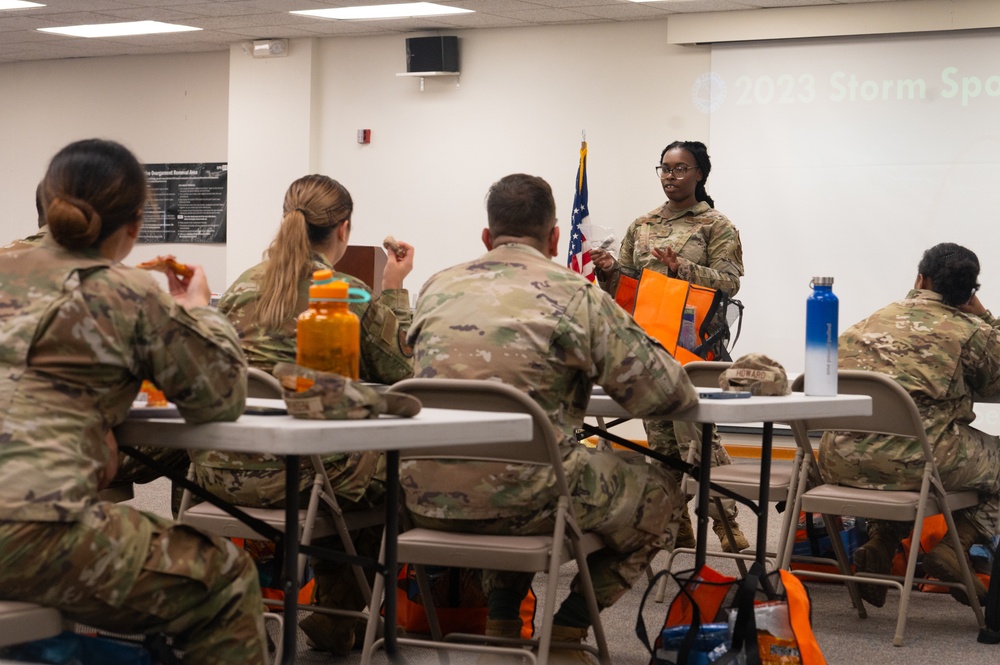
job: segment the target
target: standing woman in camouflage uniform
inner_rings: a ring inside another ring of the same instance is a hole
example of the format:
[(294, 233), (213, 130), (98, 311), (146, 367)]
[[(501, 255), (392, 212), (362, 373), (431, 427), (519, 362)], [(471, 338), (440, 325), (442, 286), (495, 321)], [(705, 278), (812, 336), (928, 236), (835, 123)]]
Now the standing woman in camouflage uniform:
[[(308, 291), (314, 270), (331, 270), (345, 255), (350, 237), (353, 200), (342, 184), (324, 175), (308, 175), (293, 182), (285, 194), (281, 225), (262, 262), (248, 270), (223, 294), (218, 308), (234, 322), (250, 365), (270, 372), (277, 362), (296, 362), (296, 317), (308, 307)], [(389, 384), (412, 375), (412, 351), (405, 341), (412, 317), (403, 279), (413, 268), (413, 246), (400, 242), (401, 253), (389, 252), (383, 275), (383, 292), (369, 302), (350, 305), (361, 322), (361, 380)], [(245, 506), (276, 507), (284, 504), (284, 465), (280, 458), (205, 451), (192, 453), (198, 483), (221, 498)], [(377, 451), (329, 455), (323, 459), (334, 491), (346, 511), (379, 499), (384, 493), (384, 458)], [(366, 605), (348, 565), (325, 560), (313, 560), (318, 605), (358, 611)], [(315, 613), (299, 623), (314, 648), (344, 655), (354, 646), (355, 619)], [(360, 553), (376, 557), (382, 530), (375, 528), (358, 536), (355, 543)], [(313, 473), (308, 463), (301, 472), (300, 487), (306, 493), (311, 488)], [(370, 292), (369, 287), (355, 277), (334, 271), (333, 277)]]
[(110, 141), (88, 140), (70, 144), (53, 158), (44, 180), (49, 234), (37, 248), (0, 254), (0, 496), (0, 599), (33, 601), (59, 609), (68, 619), (115, 632), (167, 633), (184, 653), (185, 664), (266, 663), (261, 597), (254, 563), (228, 541), (122, 505), (98, 501), (97, 492), (115, 475), (116, 449), (109, 431), (125, 419), (143, 379), (156, 383), (190, 423), (236, 419), (243, 410), (246, 388), (246, 365), (230, 322), (207, 307), (210, 291), (200, 266), (188, 280), (169, 275), (171, 295), (165, 293), (147, 272), (121, 265), (137, 240), (148, 190), (142, 166), (126, 148)]
[[(954, 513), (963, 553), (955, 553), (946, 537), (924, 557), (924, 568), (930, 575), (948, 581), (962, 582), (958, 556), (965, 556), (974, 543), (989, 543), (995, 534), (1000, 512), (1000, 456), (997, 438), (972, 427), (974, 397), (987, 398), (1000, 394), (1000, 323), (982, 304), (976, 295), (980, 265), (975, 253), (954, 243), (941, 243), (924, 252), (915, 284), (904, 299), (890, 304), (845, 331), (839, 338), (839, 368), (873, 371), (889, 375), (912, 396), (920, 412), (944, 487), (949, 490), (978, 490), (981, 502), (979, 506)], [(904, 490), (919, 490), (924, 462), (920, 446), (911, 439), (880, 436), (838, 435), (827, 433), (820, 443), (819, 464), (825, 481), (851, 486)], [(869, 520), (869, 542), (854, 553), (859, 571), (889, 573), (892, 559), (902, 538), (910, 532), (908, 523)], [(861, 585), (862, 598), (876, 606), (884, 604), (887, 587), (876, 585)], [(986, 588), (973, 576), (981, 603), (986, 597)], [(957, 600), (968, 603), (963, 591), (952, 591)]]
[[(717, 289), (732, 297), (738, 292), (743, 271), (742, 247), (738, 230), (723, 214), (714, 209), (714, 202), (705, 189), (711, 165), (705, 144), (695, 141), (675, 141), (664, 148), (656, 171), (667, 202), (631, 223), (621, 245), (619, 262), (606, 252), (592, 249), (591, 254), (602, 287), (614, 294), (621, 269), (634, 270), (648, 269), (698, 285)], [(673, 423), (661, 420), (645, 420), (644, 425), (650, 447), (669, 456), (686, 460), (688, 451), (693, 446), (696, 460), (700, 449), (700, 431), (690, 423)], [(749, 546), (736, 521), (737, 507), (731, 499), (722, 501), (727, 518), (740, 550)], [(731, 460), (721, 443), (718, 434), (714, 432), (712, 466), (730, 464)], [(694, 546), (694, 536), (688, 515), (678, 536), (677, 546)], [(731, 550), (714, 503), (709, 508), (724, 551)]]

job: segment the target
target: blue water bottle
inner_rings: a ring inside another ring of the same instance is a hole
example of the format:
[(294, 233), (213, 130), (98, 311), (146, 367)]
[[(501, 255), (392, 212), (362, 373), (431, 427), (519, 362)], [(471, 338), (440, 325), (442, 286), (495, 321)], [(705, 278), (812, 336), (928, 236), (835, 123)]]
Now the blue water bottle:
[(806, 395), (827, 396), (837, 395), (838, 331), (838, 299), (832, 290), (834, 277), (814, 277), (811, 282), (812, 293), (807, 300), (806, 311), (806, 339), (804, 391)]

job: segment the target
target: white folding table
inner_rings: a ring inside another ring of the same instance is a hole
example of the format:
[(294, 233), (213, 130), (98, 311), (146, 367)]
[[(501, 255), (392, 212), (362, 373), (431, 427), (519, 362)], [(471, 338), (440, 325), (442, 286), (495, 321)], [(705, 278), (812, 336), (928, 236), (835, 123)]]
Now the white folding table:
[[(758, 525), (756, 544), (756, 560), (762, 565), (766, 551), (768, 491), (771, 459), (773, 428), (775, 422), (788, 423), (805, 418), (870, 415), (872, 408), (871, 398), (864, 395), (808, 396), (802, 393), (794, 393), (784, 396), (756, 396), (738, 399), (716, 399), (701, 397), (696, 405), (686, 410), (672, 414), (664, 419), (703, 423), (699, 471), (698, 516), (695, 569), (700, 568), (705, 563), (712, 442), (711, 425), (717, 423), (763, 423), (760, 492), (757, 505)], [(632, 418), (628, 412), (602, 391), (594, 391), (587, 409), (587, 416), (599, 417)], [(713, 392), (699, 389), (700, 393)]]
[[(265, 453), (283, 456), (286, 464), (286, 481), (286, 534), (298, 534), (298, 469), (301, 456), (374, 450), (386, 452), (386, 532), (394, 536), (387, 538), (383, 574), (387, 575), (386, 589), (394, 589), (397, 564), (395, 536), (398, 532), (398, 463), (400, 450), (433, 442), (437, 445), (529, 441), (533, 435), (530, 415), (426, 408), (413, 418), (387, 416), (366, 420), (304, 420), (285, 415), (243, 415), (235, 422), (218, 422), (195, 425), (186, 423), (180, 417), (132, 417), (117, 428), (115, 434), (121, 446), (147, 446), (194, 450), (213, 450), (260, 454)], [(284, 598), (297, 599), (300, 583), (295, 570), (299, 549), (298, 537), (284, 537)], [(284, 614), (284, 663), (294, 663), (296, 654), (296, 603), (285, 603)], [(384, 620), (388, 627), (396, 626), (396, 593), (385, 593)], [(385, 633), (385, 651), (392, 657), (396, 653), (395, 630), (387, 629)], [(254, 399), (247, 402), (259, 406), (284, 407), (283, 401)]]

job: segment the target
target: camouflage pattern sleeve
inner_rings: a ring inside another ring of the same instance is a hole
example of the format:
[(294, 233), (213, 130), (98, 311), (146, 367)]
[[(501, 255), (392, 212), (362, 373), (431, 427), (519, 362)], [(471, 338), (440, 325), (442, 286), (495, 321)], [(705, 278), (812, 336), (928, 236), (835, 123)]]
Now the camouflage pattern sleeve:
[(412, 313), (409, 302), (409, 292), (405, 289), (387, 289), (364, 306), (364, 312), (359, 317), (361, 321), (362, 343), (361, 376), (367, 380), (380, 383), (390, 384), (413, 375), (413, 349), (407, 342), (407, 337), (412, 320)]
[(697, 401), (697, 393), (680, 364), (655, 340), (651, 338), (606, 294), (595, 288), (581, 289), (582, 301), (575, 314), (564, 318), (566, 333), (557, 338), (565, 341), (568, 353), (574, 345), (589, 342), (594, 382), (603, 387), (608, 394), (631, 413), (638, 417), (669, 414), (693, 406)]
[(696, 218), (705, 220), (705, 230), (708, 236), (708, 245), (707, 249), (708, 261), (707, 265), (694, 262), (681, 255), (677, 276), (692, 283), (717, 289), (732, 297), (740, 290), (740, 278), (744, 273), (741, 241), (736, 227), (722, 214), (713, 210)]
[[(961, 361), (966, 373), (966, 383), (976, 396), (984, 398), (991, 398), (1000, 394), (1000, 325), (987, 311), (988, 320), (984, 319), (967, 344), (963, 346)], [(971, 314), (970, 319), (977, 320)]]
[(223, 294), (217, 307), (218, 311), (226, 315), (234, 326), (249, 365), (270, 373), (277, 362), (294, 362), (296, 355), (296, 316), (308, 306), (308, 287), (311, 280), (304, 280), (299, 286), (293, 310), (295, 314), (276, 328), (265, 328), (260, 322), (257, 308), (260, 295), (258, 285), (267, 264), (263, 262), (245, 271)]
[(0, 248), (0, 253), (29, 249), (37, 246), (41, 244), (43, 240), (48, 234), (48, 230), (47, 226), (43, 226), (36, 233), (19, 240), (15, 240)]
[(634, 222), (628, 228), (620, 246), (619, 257), (612, 269), (605, 271), (595, 267), (595, 273), (599, 286), (605, 291), (613, 296), (616, 292), (622, 267), (632, 270), (635, 266), (633, 256), (635, 244), (634, 236), (636, 223)]
[(635, 239), (636, 230), (643, 217), (632, 222), (628, 228), (622, 241), (619, 254), (618, 267), (633, 268), (637, 267), (635, 253), (636, 248)]
[(157, 290), (156, 295), (160, 301), (159, 306), (140, 309), (137, 323), (139, 338), (136, 355), (142, 366), (142, 375), (148, 376), (178, 408), (187, 421), (196, 423), (220, 420), (236, 420), (243, 411), (246, 395), (246, 361), (233, 327), (223, 314), (207, 307), (188, 310), (178, 304), (167, 294)]

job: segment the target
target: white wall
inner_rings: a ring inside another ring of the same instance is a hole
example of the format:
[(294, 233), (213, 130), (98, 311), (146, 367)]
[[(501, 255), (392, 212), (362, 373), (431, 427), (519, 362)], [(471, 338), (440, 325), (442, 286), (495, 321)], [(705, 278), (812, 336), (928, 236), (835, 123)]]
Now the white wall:
[[(33, 233), (37, 226), (34, 199), (35, 188), (53, 154), (71, 141), (96, 137), (116, 140), (131, 148), (142, 162), (227, 162), (227, 143), (229, 58), (227, 53), (201, 53), (186, 55), (125, 57), (22, 62), (0, 65), (0, 97), (3, 101), (0, 131), (0, 244)], [(219, 291), (226, 285), (224, 245), (139, 245), (129, 260), (137, 262), (168, 251), (188, 261), (205, 265), (212, 288)]]
[[(304, 163), (311, 158), (316, 169), (343, 182), (355, 200), (353, 243), (377, 245), (389, 233), (416, 246), (416, 268), (406, 284), (415, 294), (425, 279), (441, 268), (479, 255), (483, 250), (478, 238), (485, 221), (483, 202), (489, 184), (517, 170), (543, 176), (554, 188), (560, 222), (566, 239), (581, 133), (587, 130), (591, 220), (615, 229), (619, 238), (631, 220), (664, 200), (653, 170), (663, 145), (676, 138), (707, 139), (708, 117), (694, 110), (689, 100), (692, 81), (709, 67), (708, 48), (669, 46), (664, 41), (665, 21), (595, 25), (458, 31), (461, 67), (460, 87), (452, 77), (427, 78), (422, 93), (417, 79), (395, 76), (405, 69), (404, 36), (314, 40), (293, 40), (288, 58), (254, 61), (236, 48), (232, 50), (230, 116), (230, 193), (241, 193), (238, 201), (231, 199), (229, 279), (256, 261), (278, 228), (282, 192), (293, 179), (308, 172)], [(246, 164), (234, 151), (261, 142), (262, 127), (279, 137), (290, 129), (278, 125), (277, 108), (298, 128), (313, 122), (312, 156), (298, 147), (299, 133)], [(303, 98), (304, 84), (291, 84), (262, 64), (275, 70), (313, 71), (314, 99)], [(357, 144), (357, 129), (371, 129), (371, 145)], [(266, 89), (271, 105), (253, 99)], [(283, 155), (300, 171), (291, 174)], [(240, 229), (238, 248), (234, 241), (236, 223)]]

